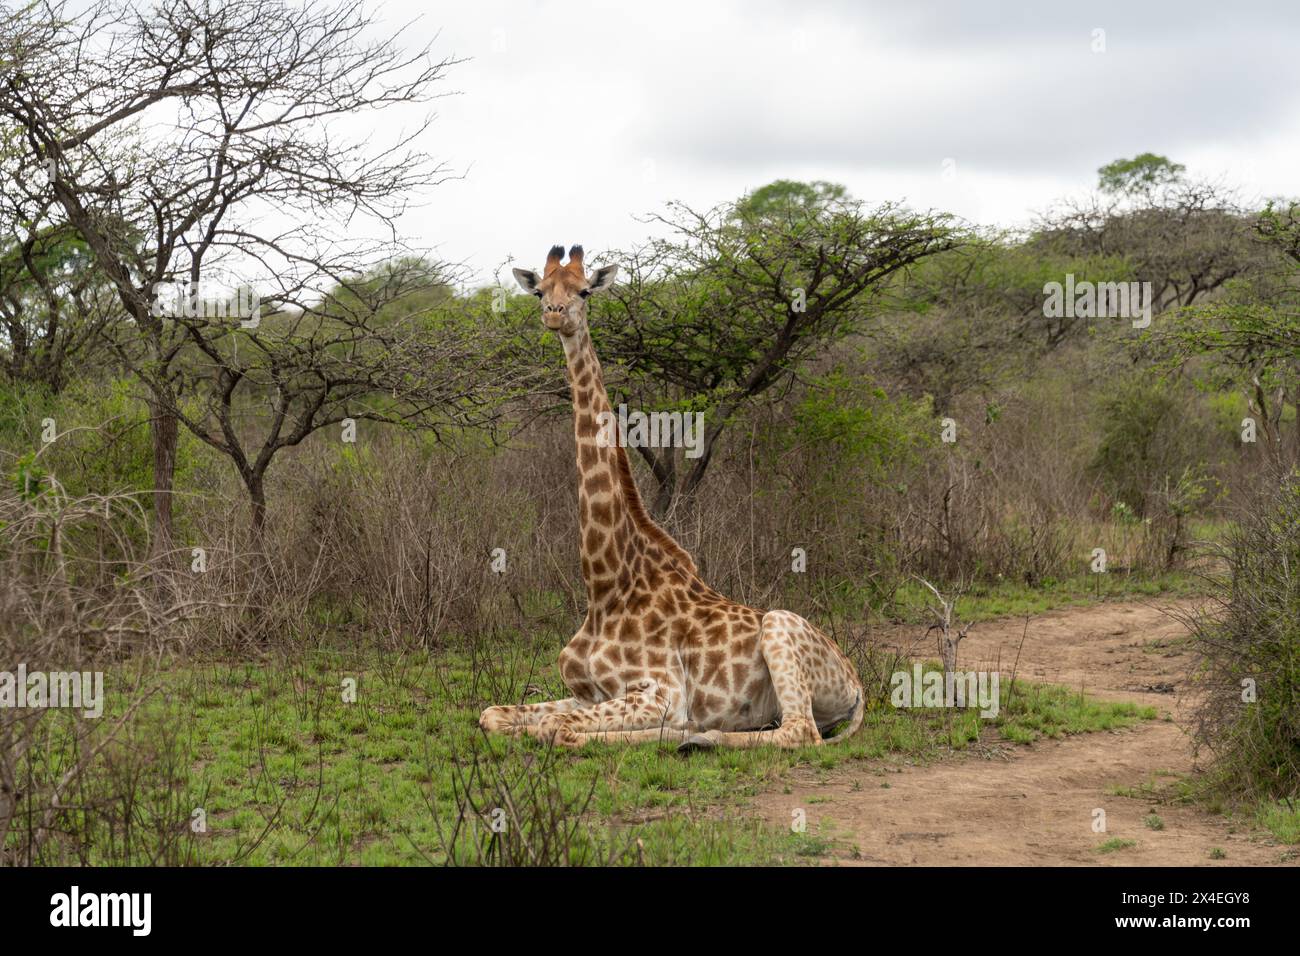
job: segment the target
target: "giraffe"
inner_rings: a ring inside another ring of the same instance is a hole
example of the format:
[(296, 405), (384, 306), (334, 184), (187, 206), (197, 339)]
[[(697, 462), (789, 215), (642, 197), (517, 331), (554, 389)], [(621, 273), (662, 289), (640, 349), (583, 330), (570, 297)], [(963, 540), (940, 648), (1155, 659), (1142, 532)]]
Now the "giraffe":
[[(559, 655), (559, 672), (572, 697), (549, 702), (485, 708), (478, 723), (487, 732), (533, 735), (563, 747), (579, 747), (593, 740), (627, 742), (670, 741), (686, 751), (719, 746), (752, 747), (767, 744), (788, 748), (838, 741), (854, 733), (862, 724), (865, 694), (855, 668), (832, 640), (798, 615), (781, 609), (762, 612), (727, 599), (704, 583), (690, 554), (649, 516), (638, 492), (625, 448), (605, 440), (597, 425), (611, 407), (587, 327), (587, 298), (612, 286), (618, 266), (610, 265), (585, 274), (582, 247), (573, 245), (563, 266), (563, 246), (553, 246), (540, 278), (532, 271), (514, 269), (518, 284), (541, 300), (543, 325), (561, 338), (574, 409), (581, 564), (589, 604), (582, 626)], [(843, 733), (824, 741), (822, 733), (847, 720), (851, 723)]]

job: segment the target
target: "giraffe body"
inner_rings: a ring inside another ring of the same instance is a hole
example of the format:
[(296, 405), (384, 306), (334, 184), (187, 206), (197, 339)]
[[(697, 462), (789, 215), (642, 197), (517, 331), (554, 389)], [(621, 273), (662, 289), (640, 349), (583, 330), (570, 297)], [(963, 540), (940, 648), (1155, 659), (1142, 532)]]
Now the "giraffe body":
[(780, 610), (761, 612), (729, 600), (703, 582), (690, 555), (646, 514), (624, 448), (598, 441), (598, 420), (610, 407), (586, 325), (586, 297), (612, 284), (614, 266), (598, 270), (590, 282), (582, 268), (582, 247), (571, 248), (569, 265), (560, 266), (563, 248), (554, 247), (541, 280), (533, 273), (514, 270), (522, 286), (544, 300), (544, 324), (562, 337), (574, 403), (579, 492), (580, 545), (589, 606), (583, 624), (558, 657), (560, 674), (573, 697), (544, 703), (488, 707), (479, 722), (489, 732), (531, 733), (565, 746), (579, 746), (593, 739), (628, 741), (674, 740), (689, 746), (754, 746), (766, 743), (787, 747), (822, 744), (822, 732), (849, 719), (848, 736), (861, 724), (865, 696), (855, 668), (834, 642), (797, 614)]

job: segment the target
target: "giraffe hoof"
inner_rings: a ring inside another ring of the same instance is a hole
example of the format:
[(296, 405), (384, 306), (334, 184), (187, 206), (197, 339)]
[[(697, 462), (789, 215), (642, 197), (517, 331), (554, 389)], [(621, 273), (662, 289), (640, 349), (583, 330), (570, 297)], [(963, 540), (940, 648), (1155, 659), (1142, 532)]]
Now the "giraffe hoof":
[(698, 750), (713, 749), (719, 745), (721, 734), (717, 731), (709, 731), (704, 733), (695, 734), (683, 741), (677, 748), (677, 753), (689, 753)]

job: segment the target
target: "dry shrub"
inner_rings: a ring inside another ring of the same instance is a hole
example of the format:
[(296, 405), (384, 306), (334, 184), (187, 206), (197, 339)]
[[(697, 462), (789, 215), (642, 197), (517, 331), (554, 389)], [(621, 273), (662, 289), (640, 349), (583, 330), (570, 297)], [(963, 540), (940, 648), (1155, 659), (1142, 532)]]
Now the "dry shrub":
[(1275, 485), (1258, 484), (1254, 503), (1243, 511), (1224, 551), (1227, 572), (1218, 581), (1217, 601), (1208, 612), (1192, 620), (1194, 643), (1200, 659), (1198, 684), (1204, 695), (1194, 720), (1194, 741), (1214, 755), (1213, 777), (1220, 789), (1234, 796), (1290, 798), (1300, 796), (1300, 604), (1300, 476), (1294, 472)]
[[(68, 497), (57, 482), (47, 476), (39, 486), (0, 492), (0, 668), (17, 678), (21, 666), (30, 675), (95, 673), (131, 652), (156, 648), (160, 639), (184, 615), (184, 603), (168, 596), (165, 575), (132, 553), (132, 535), (119, 533), (144, 518), (131, 496)], [(46, 859), (48, 850), (81, 803), (87, 783), (96, 779), (117, 738), (152, 692), (146, 669), (135, 674), (123, 666), (101, 685), (105, 697), (116, 701), (111, 711), (101, 698), (102, 716), (84, 717), (90, 702), (75, 710), (38, 706), (0, 707), (0, 862), (31, 864)]]

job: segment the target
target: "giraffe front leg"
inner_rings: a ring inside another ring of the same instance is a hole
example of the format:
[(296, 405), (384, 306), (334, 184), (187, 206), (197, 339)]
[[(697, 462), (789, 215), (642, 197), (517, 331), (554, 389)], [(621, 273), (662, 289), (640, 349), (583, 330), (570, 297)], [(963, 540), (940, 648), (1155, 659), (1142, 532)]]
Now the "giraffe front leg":
[(491, 706), (482, 711), (479, 720), (479, 726), (486, 732), (517, 735), (536, 725), (548, 716), (571, 712), (583, 706), (582, 702), (575, 698), (564, 699), (533, 704)]
[(682, 740), (687, 727), (686, 722), (678, 717), (675, 701), (654, 680), (646, 679), (632, 684), (627, 695), (574, 711), (545, 716), (535, 727), (526, 728), (526, 732), (559, 746), (579, 747), (593, 740), (638, 742), (659, 739)]

